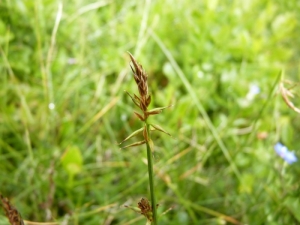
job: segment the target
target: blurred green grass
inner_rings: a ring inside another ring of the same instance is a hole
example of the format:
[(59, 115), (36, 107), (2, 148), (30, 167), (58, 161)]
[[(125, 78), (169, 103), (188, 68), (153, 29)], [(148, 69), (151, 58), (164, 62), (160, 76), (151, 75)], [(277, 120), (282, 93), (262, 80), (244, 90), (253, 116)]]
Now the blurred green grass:
[[(123, 90), (133, 93), (137, 91), (130, 72), (127, 51), (131, 51), (148, 73), (150, 89), (153, 96), (153, 107), (174, 104), (172, 108), (166, 110), (154, 119), (170, 133), (174, 139), (158, 134), (153, 135), (156, 153), (156, 186), (160, 213), (173, 206), (173, 210), (160, 219), (160, 224), (232, 224), (294, 224), (299, 223), (299, 185), (297, 181), (300, 172), (298, 163), (288, 166), (274, 153), (273, 146), (278, 140), (299, 152), (299, 115), (289, 109), (282, 100), (277, 89), (279, 72), (285, 70), (285, 77), (296, 82), (299, 78), (299, 2), (295, 0), (285, 2), (265, 0), (261, 1), (167, 1), (62, 1), (60, 6), (58, 1), (8, 1), (0, 2), (0, 44), (1, 48), (0, 69), (0, 173), (1, 193), (11, 199), (26, 220), (39, 221), (56, 221), (67, 224), (145, 224), (144, 220), (137, 214), (123, 207), (124, 204), (136, 205), (140, 197), (147, 197), (147, 174), (145, 162), (146, 153), (143, 147), (121, 150), (117, 144), (140, 126), (133, 112), (135, 107)], [(253, 99), (246, 98), (251, 83), (260, 87), (260, 93)], [(66, 162), (62, 159), (73, 149), (77, 149), (75, 156)], [(268, 134), (265, 138), (259, 138), (262, 133)], [(296, 95), (294, 104), (300, 103)], [(54, 109), (49, 108), (50, 103), (55, 105)]]

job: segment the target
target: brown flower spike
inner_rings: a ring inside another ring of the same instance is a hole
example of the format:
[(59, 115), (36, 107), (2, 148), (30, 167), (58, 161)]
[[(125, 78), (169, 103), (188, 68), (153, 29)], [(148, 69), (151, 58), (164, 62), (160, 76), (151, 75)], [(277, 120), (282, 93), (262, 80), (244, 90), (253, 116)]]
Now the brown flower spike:
[(138, 204), (138, 208), (140, 209), (140, 213), (146, 217), (149, 221), (152, 221), (153, 220), (152, 215), (152, 209), (150, 204), (148, 200), (144, 198), (142, 198)]
[(151, 131), (156, 130), (167, 134), (171, 136), (170, 134), (165, 131), (158, 125), (151, 124), (147, 123), (147, 120), (149, 116), (161, 113), (163, 109), (170, 107), (171, 106), (157, 108), (150, 110), (148, 110), (148, 106), (150, 105), (151, 101), (151, 97), (148, 92), (148, 76), (143, 68), (141, 64), (138, 63), (132, 55), (128, 52), (131, 59), (132, 65), (130, 65), (131, 68), (134, 75), (134, 79), (138, 87), (139, 95), (138, 97), (135, 93), (133, 96), (129, 93), (125, 91), (130, 97), (136, 106), (138, 106), (142, 112), (143, 113), (135, 112), (134, 113), (141, 121), (145, 122), (145, 126), (142, 128), (134, 132), (120, 143), (121, 144), (136, 135), (142, 133), (144, 137), (144, 140), (124, 147), (123, 148), (131, 147), (140, 145), (151, 141), (147, 132), (146, 126), (149, 125), (151, 126)]
[(141, 114), (136, 113), (136, 114), (142, 121), (146, 120), (148, 116), (147, 113), (147, 109), (149, 105), (151, 102), (151, 97), (148, 93), (148, 77), (146, 73), (143, 69), (142, 65), (138, 64), (132, 55), (129, 53), (133, 66), (133, 68), (131, 65), (132, 73), (133, 71), (135, 81), (138, 87), (138, 90), (140, 95), (139, 97), (135, 95), (133, 96), (135, 97), (130, 96), (133, 100), (136, 105), (143, 111), (144, 115), (144, 116), (139, 115)]
[[(138, 202), (138, 207), (133, 207), (125, 205), (125, 207), (129, 208), (138, 213), (139, 213), (147, 218), (147, 221), (152, 222), (153, 220), (153, 214), (151, 205), (148, 199), (144, 198), (140, 198), (142, 199)], [(155, 206), (158, 207), (158, 205)]]
[(148, 94), (148, 82), (147, 84), (148, 77), (145, 71), (143, 70), (142, 65), (138, 64), (132, 55), (129, 53), (131, 60), (134, 66), (134, 70), (132, 66), (131, 67), (132, 71), (134, 74), (134, 78), (136, 83), (138, 87), (139, 92), (142, 100), (144, 100), (140, 102), (145, 105), (141, 105), (141, 109), (142, 107), (145, 111), (146, 110), (151, 100), (149, 95)]
[(4, 198), (1, 194), (0, 196), (3, 206), (4, 210), (7, 217), (8, 218), (11, 225), (24, 225), (24, 223), (22, 219), (20, 214), (16, 208), (12, 206), (7, 198)]

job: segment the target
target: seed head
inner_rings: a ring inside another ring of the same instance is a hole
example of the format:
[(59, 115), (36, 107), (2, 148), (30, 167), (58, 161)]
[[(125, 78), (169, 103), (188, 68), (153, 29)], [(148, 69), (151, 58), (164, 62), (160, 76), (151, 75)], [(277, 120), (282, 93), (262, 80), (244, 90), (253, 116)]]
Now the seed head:
[(145, 216), (149, 221), (152, 221), (153, 220), (152, 215), (152, 209), (150, 204), (148, 200), (144, 198), (141, 198), (140, 202), (138, 202), (138, 207), (140, 210), (141, 214)]
[(134, 67), (131, 66), (132, 71), (134, 75), (134, 78), (139, 90), (140, 97), (136, 98), (139, 104), (140, 109), (144, 112), (148, 111), (147, 110), (147, 108), (151, 102), (151, 97), (148, 93), (148, 77), (146, 73), (143, 69), (142, 65), (138, 63), (137, 62), (133, 56), (129, 53), (133, 66)]

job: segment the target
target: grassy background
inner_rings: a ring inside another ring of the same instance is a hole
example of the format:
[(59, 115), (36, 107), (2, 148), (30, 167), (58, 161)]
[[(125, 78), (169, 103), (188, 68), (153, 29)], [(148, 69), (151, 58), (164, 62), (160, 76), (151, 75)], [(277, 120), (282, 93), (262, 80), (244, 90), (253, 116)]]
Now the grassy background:
[[(136, 0), (94, 1), (75, 0), (58, 2), (53, 0), (21, 1), (0, 1), (0, 175), (1, 193), (10, 198), (26, 220), (46, 222), (55, 221), (64, 224), (145, 224), (145, 219), (122, 205), (126, 204), (135, 206), (141, 197), (148, 197), (148, 187), (145, 146), (121, 150), (117, 144), (141, 125), (133, 114), (135, 107), (123, 90), (137, 94), (137, 89), (131, 75), (127, 51), (131, 52), (143, 66), (149, 75), (149, 84), (153, 99), (151, 108), (175, 104), (151, 120), (171, 133), (173, 138), (154, 132), (156, 187), (160, 213), (173, 206), (172, 211), (160, 218), (160, 224), (300, 224), (299, 182), (299, 163), (288, 165), (274, 153), (273, 146), (279, 140), (299, 154), (299, 116), (285, 105), (277, 91), (281, 70), (285, 70), (285, 77), (295, 82), (299, 81), (300, 5), (297, 0), (285, 1), (258, 0), (248, 1), (169, 1), (140, 1)], [(260, 87), (260, 93), (252, 100), (246, 98), (251, 83)], [(3, 213), (0, 217), (1, 224), (7, 224)], [(300, 102), (296, 95), (294, 103), (299, 106)], [(54, 109), (49, 108), (50, 103), (55, 105)]]

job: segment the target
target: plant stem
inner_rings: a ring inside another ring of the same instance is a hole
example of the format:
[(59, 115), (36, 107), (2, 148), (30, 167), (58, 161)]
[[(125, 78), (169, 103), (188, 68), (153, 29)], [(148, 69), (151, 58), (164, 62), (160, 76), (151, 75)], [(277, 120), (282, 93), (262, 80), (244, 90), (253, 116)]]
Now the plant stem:
[[(146, 142), (147, 150), (148, 169), (149, 178), (149, 182), (151, 199), (151, 204), (152, 208), (153, 218), (152, 224), (155, 225), (157, 225), (157, 222), (156, 201), (154, 189), (154, 180), (153, 167), (152, 152), (150, 147), (149, 142)], [(150, 126), (146, 121), (146, 127), (149, 141), (150, 139)]]

